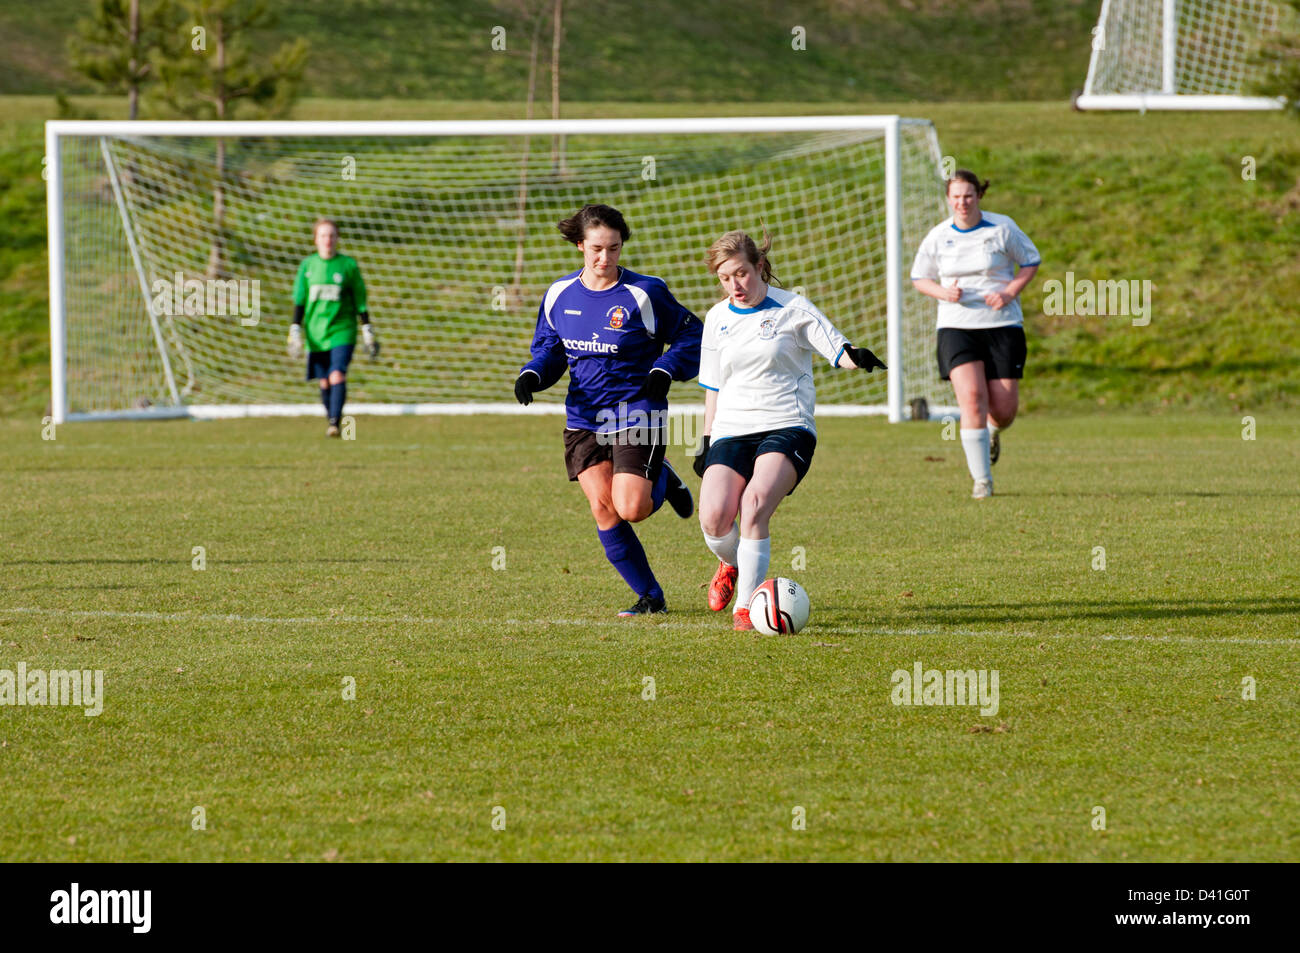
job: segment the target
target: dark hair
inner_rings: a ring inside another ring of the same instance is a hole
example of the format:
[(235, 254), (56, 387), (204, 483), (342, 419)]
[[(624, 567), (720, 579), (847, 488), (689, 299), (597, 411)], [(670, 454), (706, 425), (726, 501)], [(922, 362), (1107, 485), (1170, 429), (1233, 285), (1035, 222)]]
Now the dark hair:
[(988, 180), (981, 182), (975, 173), (966, 169), (959, 169), (954, 172), (953, 176), (946, 181), (945, 186), (945, 196), (950, 189), (952, 183), (956, 181), (963, 181), (973, 185), (979, 198), (983, 197), (990, 184)]
[(584, 241), (587, 230), (594, 227), (607, 227), (618, 231), (623, 241), (627, 241), (631, 233), (622, 214), (615, 208), (601, 204), (587, 204), (571, 216), (560, 221), (557, 226), (566, 240), (574, 244)]

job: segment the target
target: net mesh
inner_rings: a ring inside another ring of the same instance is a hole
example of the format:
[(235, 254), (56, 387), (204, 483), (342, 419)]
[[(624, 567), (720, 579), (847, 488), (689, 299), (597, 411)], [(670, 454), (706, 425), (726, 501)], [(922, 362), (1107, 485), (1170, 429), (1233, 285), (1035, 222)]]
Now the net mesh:
[[(1259, 68), (1251, 63), (1262, 37), (1278, 31), (1284, 14), (1280, 5), (1269, 0), (1179, 0), (1176, 6), (1176, 62), (1173, 93), (1181, 95), (1249, 95), (1251, 82), (1258, 77)], [(1110, 0), (1094, 33), (1091, 94), (1158, 93), (1164, 91), (1163, 25), (1163, 0)]]
[[(556, 231), (556, 222), (589, 201), (618, 206), (633, 229), (621, 264), (664, 279), (680, 302), (700, 316), (723, 295), (702, 262), (709, 243), (733, 227), (774, 234), (774, 270), (785, 286), (805, 293), (851, 340), (886, 353), (885, 134), (858, 130), (821, 133), (702, 134), (541, 137), (415, 137), (226, 139), (219, 159), (216, 139), (160, 137), (62, 137), (69, 413), (110, 412), (172, 402), (165, 364), (184, 404), (310, 404), (301, 362), (288, 359), (284, 349), (297, 265), (312, 252), (311, 224), (320, 215), (339, 223), (341, 252), (358, 259), (383, 351), (377, 361), (355, 360), (349, 375), (349, 400), (387, 404), (512, 402), (512, 380), (527, 357), (539, 302), (551, 281), (582, 266), (580, 254)], [(945, 217), (937, 140), (929, 122), (901, 125), (902, 275), (927, 230)], [(947, 396), (934, 367), (934, 304), (903, 282), (905, 399)], [(817, 370), (819, 403), (884, 405), (885, 375), (837, 374), (825, 367)], [(538, 397), (545, 402), (563, 401), (563, 383)], [(677, 386), (678, 399), (698, 400), (697, 390)]]

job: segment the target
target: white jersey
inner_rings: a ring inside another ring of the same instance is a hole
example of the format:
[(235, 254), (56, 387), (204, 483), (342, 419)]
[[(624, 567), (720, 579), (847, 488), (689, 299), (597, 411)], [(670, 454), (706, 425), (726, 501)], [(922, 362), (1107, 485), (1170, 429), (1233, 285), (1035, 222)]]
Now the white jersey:
[(798, 426), (816, 434), (814, 422), (815, 392), (812, 374), (812, 355), (815, 350), (834, 365), (849, 342), (807, 298), (770, 286), (765, 299), (757, 308), (738, 308), (727, 299), (716, 304), (707, 313), (702, 336), (699, 385), (719, 393), (711, 431), (712, 440)]
[(1032, 242), (1010, 217), (983, 211), (981, 222), (972, 229), (958, 229), (952, 216), (930, 231), (920, 245), (911, 272), (911, 279), (929, 278), (946, 287), (957, 286), (963, 293), (959, 302), (939, 301), (937, 328), (979, 329), (1023, 325), (1023, 316), (1018, 296), (1000, 310), (991, 309), (983, 300), (985, 294), (1004, 289), (1014, 277), (1015, 266), (1028, 267), (1040, 264), (1041, 256)]

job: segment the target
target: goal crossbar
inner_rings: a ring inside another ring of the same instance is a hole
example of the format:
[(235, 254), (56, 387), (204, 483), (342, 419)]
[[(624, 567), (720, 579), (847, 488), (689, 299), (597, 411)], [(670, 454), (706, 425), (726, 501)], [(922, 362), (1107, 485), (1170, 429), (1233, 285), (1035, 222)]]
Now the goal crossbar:
[(883, 131), (901, 123), (930, 123), (926, 120), (910, 119), (895, 115), (830, 115), (822, 116), (752, 117), (711, 117), (544, 120), (104, 120), (49, 120), (45, 128), (56, 135), (243, 138), (292, 136), (296, 138), (337, 137), (405, 137), (664, 134), (837, 131), (854, 129)]

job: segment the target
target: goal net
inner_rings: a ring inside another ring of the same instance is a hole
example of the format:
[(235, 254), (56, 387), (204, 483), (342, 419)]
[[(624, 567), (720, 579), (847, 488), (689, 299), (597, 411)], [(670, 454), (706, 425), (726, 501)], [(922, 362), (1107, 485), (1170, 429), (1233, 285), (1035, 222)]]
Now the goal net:
[[(560, 236), (555, 223), (589, 201), (610, 204), (623, 211), (632, 230), (621, 264), (663, 278), (677, 298), (700, 317), (723, 295), (704, 265), (705, 250), (721, 233), (736, 228), (774, 235), (773, 263), (785, 287), (807, 294), (852, 341), (875, 349), (891, 367), (887, 376), (816, 370), (819, 403), (826, 412), (885, 412), (905, 420), (907, 402), (924, 397), (932, 407), (948, 399), (934, 366), (934, 303), (913, 291), (905, 273), (925, 232), (945, 217), (937, 138), (930, 122), (889, 117), (800, 117), (787, 119), (324, 123), (306, 122), (54, 122), (48, 123), (53, 405), (56, 420), (165, 414), (228, 416), (323, 412), (303, 379), (303, 364), (284, 353), (297, 267), (313, 251), (311, 225), (317, 217), (333, 218), (340, 229), (339, 251), (358, 260), (382, 351), (374, 363), (358, 353), (349, 374), (349, 411), (356, 413), (503, 411), (555, 412), (563, 402), (563, 381), (524, 410), (513, 400), (512, 381), (527, 358), (539, 303), (551, 281), (582, 266), (580, 254)], [(676, 400), (700, 404), (699, 389), (677, 384)]]
[(1093, 32), (1091, 60), (1083, 93), (1075, 103), (1081, 109), (1279, 109), (1279, 100), (1249, 95), (1251, 86), (1261, 73), (1253, 60), (1262, 39), (1278, 31), (1286, 15), (1282, 4), (1270, 0), (1103, 0), (1099, 21)]

